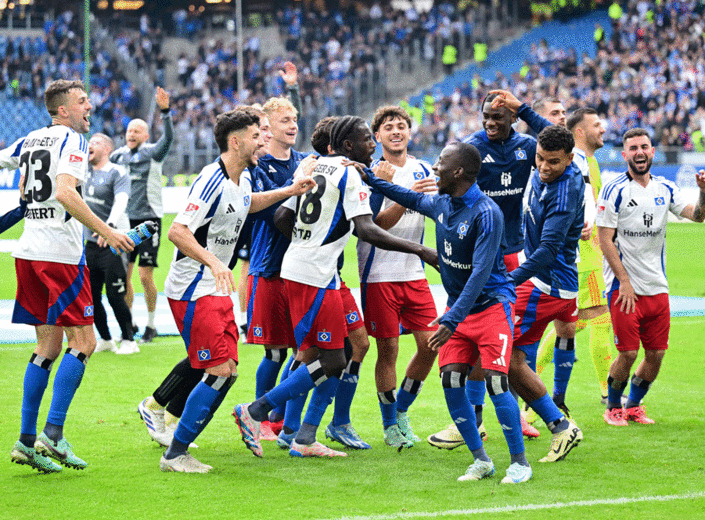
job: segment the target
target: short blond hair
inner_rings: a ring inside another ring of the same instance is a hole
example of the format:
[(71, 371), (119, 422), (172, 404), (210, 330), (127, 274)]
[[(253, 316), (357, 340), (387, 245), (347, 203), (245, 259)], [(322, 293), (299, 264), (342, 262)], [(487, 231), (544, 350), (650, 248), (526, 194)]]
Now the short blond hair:
[(282, 97), (272, 97), (262, 106), (262, 110), (271, 120), (271, 116), (276, 112), (282, 110), (290, 110), (294, 112), (294, 114), (298, 116), (298, 112), (292, 103), (288, 98)]

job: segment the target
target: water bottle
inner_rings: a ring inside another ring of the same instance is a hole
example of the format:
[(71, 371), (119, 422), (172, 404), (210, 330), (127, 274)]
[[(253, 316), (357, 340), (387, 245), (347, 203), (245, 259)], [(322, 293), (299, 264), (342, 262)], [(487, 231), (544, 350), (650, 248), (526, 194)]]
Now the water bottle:
[[(145, 240), (151, 238), (157, 231), (157, 224), (152, 221), (147, 221), (126, 232), (126, 235), (132, 239), (136, 247)], [(117, 255), (121, 254), (111, 246), (110, 248), (113, 254)]]

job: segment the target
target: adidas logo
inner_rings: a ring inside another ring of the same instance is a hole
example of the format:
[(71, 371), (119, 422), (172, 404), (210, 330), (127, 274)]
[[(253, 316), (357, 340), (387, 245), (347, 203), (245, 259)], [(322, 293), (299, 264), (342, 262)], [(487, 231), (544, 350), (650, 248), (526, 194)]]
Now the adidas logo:
[(488, 154), (482, 161), (482, 163), (493, 163), (496, 161), (491, 157), (492, 156)]
[(453, 421), (457, 424), (461, 424), (468, 421), (468, 419), (463, 417), (460, 417), (456, 419)]
[(271, 165), (269, 165), (269, 170), (267, 170), (271, 173), (277, 173), (277, 170)]
[(503, 357), (500, 357), (498, 358), (492, 362), (492, 364), (503, 367), (506, 367), (506, 364)]
[(566, 368), (571, 368), (573, 367), (573, 363), (569, 362), (567, 362), (559, 364), (559, 367)]
[(506, 431), (511, 431), (512, 429), (512, 427), (504, 424), (501, 424), (502, 429)]
[(228, 206), (226, 210), (225, 214), (230, 214), (235, 212), (236, 211), (232, 204), (228, 204)]
[(633, 199), (631, 199), (629, 203), (628, 202), (627, 207), (634, 207), (638, 206), (637, 202)]

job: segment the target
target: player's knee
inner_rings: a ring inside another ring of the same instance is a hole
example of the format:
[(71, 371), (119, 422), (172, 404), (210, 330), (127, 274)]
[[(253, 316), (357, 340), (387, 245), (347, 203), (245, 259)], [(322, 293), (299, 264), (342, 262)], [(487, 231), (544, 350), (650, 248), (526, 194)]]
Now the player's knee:
[(342, 372), (345, 368), (347, 364), (344, 349), (338, 349), (334, 350), (321, 350), (319, 357), (322, 369), (327, 377), (339, 377)]
[(464, 388), (467, 380), (467, 367), (463, 367), (463, 365), (457, 364), (442, 366), (440, 375), (443, 388)]
[(505, 374), (495, 370), (485, 370), (485, 383), (487, 391), (490, 396), (497, 395), (509, 391), (509, 383), (508, 376)]
[(617, 354), (621, 361), (626, 363), (631, 366), (636, 360), (638, 355), (638, 350), (632, 350), (628, 351), (621, 351)]

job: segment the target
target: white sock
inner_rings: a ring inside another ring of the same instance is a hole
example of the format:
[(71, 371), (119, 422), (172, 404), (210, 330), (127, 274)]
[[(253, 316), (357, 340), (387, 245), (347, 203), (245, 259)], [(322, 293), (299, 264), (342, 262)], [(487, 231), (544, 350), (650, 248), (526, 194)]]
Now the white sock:
[(242, 325), (246, 325), (247, 323), (247, 312), (245, 311), (241, 311), (240, 314), (240, 318), (239, 323)]
[(154, 321), (155, 323), (155, 316), (156, 312), (155, 311), (153, 312), (148, 312), (148, 322), (147, 327), (154, 328), (155, 328)]

